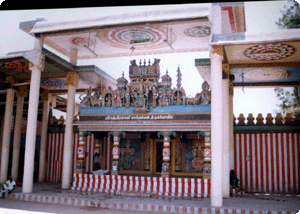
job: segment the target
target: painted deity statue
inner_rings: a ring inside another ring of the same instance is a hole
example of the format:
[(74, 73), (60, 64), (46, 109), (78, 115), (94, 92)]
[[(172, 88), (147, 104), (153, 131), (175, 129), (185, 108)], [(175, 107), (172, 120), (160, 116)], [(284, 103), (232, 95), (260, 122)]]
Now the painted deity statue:
[(207, 105), (211, 103), (211, 93), (209, 84), (205, 81), (202, 85), (202, 92), (200, 94), (201, 104), (203, 105)]

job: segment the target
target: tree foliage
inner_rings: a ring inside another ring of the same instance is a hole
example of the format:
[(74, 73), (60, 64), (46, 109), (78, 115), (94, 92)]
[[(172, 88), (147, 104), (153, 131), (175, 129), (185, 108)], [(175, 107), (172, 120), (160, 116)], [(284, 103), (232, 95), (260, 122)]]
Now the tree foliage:
[(279, 18), (279, 21), (275, 23), (283, 29), (300, 28), (300, 10), (299, 3), (294, 0), (288, 0), (288, 5), (285, 5), (284, 7), (285, 11), (281, 11), (283, 14), (282, 18)]
[(291, 113), (293, 117), (299, 118), (300, 116), (300, 107), (299, 98), (298, 87), (294, 87), (292, 91), (280, 87), (276, 87), (274, 90), (276, 94), (276, 96), (281, 102), (282, 103), (276, 106), (280, 107), (281, 111), (282, 114)]

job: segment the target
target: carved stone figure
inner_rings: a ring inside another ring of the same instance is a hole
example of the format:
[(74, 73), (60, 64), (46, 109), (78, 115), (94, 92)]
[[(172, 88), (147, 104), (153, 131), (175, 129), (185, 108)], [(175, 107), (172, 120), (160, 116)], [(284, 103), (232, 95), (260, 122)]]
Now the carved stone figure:
[(200, 99), (201, 99), (200, 103), (203, 105), (207, 105), (211, 103), (211, 93), (209, 84), (208, 84), (206, 80), (202, 85), (202, 92), (200, 94)]
[(91, 102), (90, 103), (91, 94), (90, 90), (85, 90), (85, 94), (81, 94), (79, 97), (80, 101), (81, 99), (80, 104), (82, 106), (90, 106)]
[(157, 106), (182, 105), (209, 105), (211, 102), (211, 93), (209, 84), (205, 81), (202, 85), (202, 93), (197, 93), (195, 97), (189, 96), (187, 98), (185, 91), (181, 86), (181, 74), (179, 66), (177, 72), (177, 87), (171, 90), (172, 78), (168, 75), (168, 71), (162, 76), (160, 82), (160, 71), (159, 64), (160, 60), (155, 59), (155, 61), (152, 65), (150, 61), (147, 66), (146, 63), (138, 65), (134, 59), (129, 67), (129, 72), (130, 84), (124, 76), (124, 71), (121, 77), (117, 79), (117, 90), (112, 90), (110, 86), (107, 88), (104, 87), (95, 91), (94, 95), (92, 95), (92, 89), (85, 91), (85, 94), (80, 95), (81, 104), (82, 106), (101, 107), (124, 107), (128, 108), (132, 107), (136, 107), (135, 112), (147, 112), (151, 110), (150, 107), (156, 108)]

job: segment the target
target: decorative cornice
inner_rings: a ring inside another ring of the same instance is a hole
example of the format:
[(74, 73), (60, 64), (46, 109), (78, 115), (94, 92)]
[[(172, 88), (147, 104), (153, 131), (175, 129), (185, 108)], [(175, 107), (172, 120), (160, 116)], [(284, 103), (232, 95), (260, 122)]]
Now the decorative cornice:
[(300, 67), (300, 62), (298, 61), (294, 62), (276, 62), (258, 63), (235, 63), (229, 64), (230, 69), (235, 68), (249, 68), (266, 67)]

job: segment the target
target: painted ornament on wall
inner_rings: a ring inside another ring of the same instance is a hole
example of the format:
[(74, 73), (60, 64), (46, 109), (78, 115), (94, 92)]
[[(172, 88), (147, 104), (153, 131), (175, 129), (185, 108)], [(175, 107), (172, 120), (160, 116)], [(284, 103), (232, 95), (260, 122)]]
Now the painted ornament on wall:
[(13, 62), (6, 62), (2, 63), (2, 67), (3, 67), (10, 70), (18, 72), (30, 72), (29, 67), (29, 63), (22, 62), (18, 62), (17, 61)]
[[(112, 29), (105, 30), (98, 32), (97, 37), (104, 42), (112, 46), (119, 48), (123, 48), (128, 49), (133, 47), (136, 49), (154, 49), (166, 46), (168, 45), (164, 41), (167, 37), (166, 33), (166, 29), (164, 29), (153, 27), (145, 27), (139, 26), (141, 27), (128, 27), (124, 28)], [(172, 33), (172, 37), (173, 43), (176, 39), (175, 33)]]
[(244, 55), (249, 58), (251, 59), (258, 60), (266, 61), (273, 60), (277, 60), (286, 58), (290, 56), (295, 53), (295, 48), (289, 45), (285, 44), (267, 44), (265, 45), (257, 45), (249, 48), (245, 50)]
[(74, 37), (69, 40), (71, 44), (73, 44), (79, 46), (91, 46), (96, 44), (96, 40), (92, 40), (88, 37), (80, 36), (76, 36), (78, 37)]
[(191, 37), (205, 37), (210, 35), (211, 34), (211, 30), (210, 27), (206, 26), (195, 26), (193, 27), (187, 28), (184, 32), (185, 35)]

